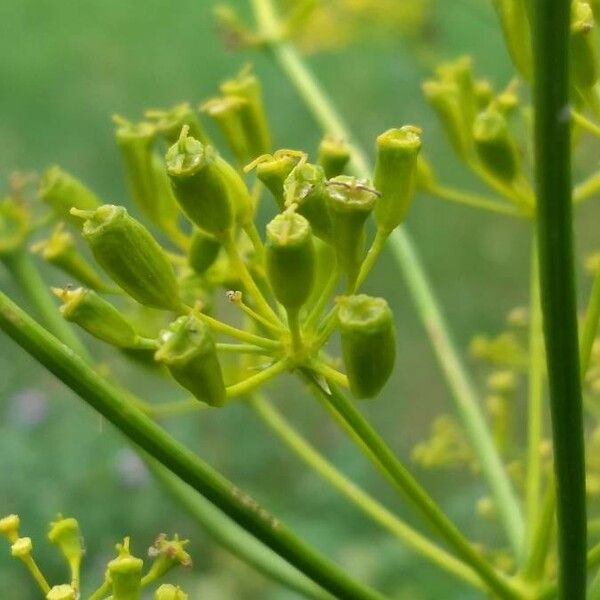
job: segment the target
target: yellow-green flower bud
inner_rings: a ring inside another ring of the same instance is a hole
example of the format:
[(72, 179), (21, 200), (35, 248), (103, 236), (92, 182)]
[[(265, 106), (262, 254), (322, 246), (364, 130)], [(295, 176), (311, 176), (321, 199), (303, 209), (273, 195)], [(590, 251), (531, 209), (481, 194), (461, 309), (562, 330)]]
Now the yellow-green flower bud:
[(62, 518), (60, 515), (57, 520), (52, 523), (48, 534), (48, 538), (50, 542), (58, 546), (71, 568), (73, 574), (74, 574), (78, 580), (79, 568), (84, 552), (81, 533), (78, 522), (75, 518)]
[(313, 288), (315, 275), (315, 252), (310, 225), (307, 219), (292, 211), (287, 211), (276, 216), (267, 226), (266, 259), (267, 273), (274, 293), (278, 301), (288, 310), (298, 309), (306, 302)]
[(53, 292), (64, 303), (60, 308), (63, 317), (67, 320), (75, 323), (93, 336), (111, 345), (122, 348), (135, 348), (138, 337), (132, 326), (116, 308), (92, 290), (83, 288), (69, 289), (63, 289), (53, 288)]
[(19, 516), (15, 514), (11, 514), (4, 517), (0, 520), (0, 534), (3, 535), (12, 543), (16, 542), (19, 537), (20, 520)]
[(234, 168), (221, 158), (213, 147), (204, 145), (193, 138), (187, 136), (187, 131), (185, 127), (178, 142), (169, 149), (166, 159), (168, 172), (176, 198), (185, 213), (199, 228), (217, 237), (223, 236), (234, 227), (236, 219), (243, 223), (252, 217), (252, 202), (245, 184)]
[(328, 191), (326, 185), (326, 179), (322, 166), (301, 162), (291, 171), (284, 183), (284, 195), (286, 207), (296, 206), (297, 213), (303, 216), (309, 221), (314, 235), (327, 242), (331, 242), (332, 226), (327, 203)]
[(78, 251), (74, 238), (65, 228), (61, 221), (54, 229), (49, 238), (38, 242), (32, 246), (32, 251), (39, 253), (44, 261), (54, 266), (83, 284), (97, 291), (104, 292), (111, 291), (110, 287), (101, 277), (96, 270)]
[(185, 546), (189, 543), (188, 540), (180, 540), (177, 535), (171, 540), (167, 539), (166, 534), (160, 534), (148, 551), (148, 556), (154, 560), (151, 567), (144, 577), (141, 584), (146, 585), (157, 580), (162, 577), (172, 569), (180, 566), (188, 569), (192, 564), (191, 556), (185, 551)]
[(211, 236), (196, 228), (193, 234), (188, 254), (188, 262), (191, 268), (198, 274), (203, 274), (207, 269), (213, 265), (218, 255), (221, 248), (220, 242)]
[(157, 127), (149, 122), (131, 123), (120, 117), (114, 117), (118, 126), (115, 135), (123, 160), (130, 191), (136, 205), (142, 212), (154, 225), (167, 231), (172, 230), (176, 225), (177, 216), (179, 212), (177, 204), (169, 185), (165, 165), (158, 155), (153, 150), (157, 134)]
[(154, 598), (154, 600), (188, 600), (188, 595), (179, 588), (171, 584), (162, 584), (156, 591)]
[(252, 158), (270, 152), (271, 148), (271, 137), (262, 97), (261, 85), (257, 78), (246, 68), (235, 78), (225, 82), (220, 86), (221, 91), (225, 96), (242, 98), (247, 102), (240, 107), (240, 116), (247, 140), (248, 149)]
[(477, 154), (483, 166), (498, 179), (507, 182), (512, 182), (517, 177), (520, 167), (520, 163), (518, 151), (516, 144), (510, 133), (506, 119), (499, 111), (490, 108), (478, 115), (473, 128), (473, 133)]
[(571, 65), (572, 79), (576, 88), (586, 90), (594, 86), (598, 79), (597, 44), (597, 38), (595, 34), (595, 22), (592, 7), (585, 1), (576, 1), (572, 5), (571, 44)]
[(351, 149), (345, 140), (326, 134), (320, 143), (318, 151), (318, 163), (323, 169), (327, 179), (340, 175), (343, 173), (351, 157)]
[(357, 398), (370, 398), (375, 396), (383, 387), (392, 373), (395, 360), (395, 332), (393, 315), (386, 301), (381, 298), (375, 298), (364, 295), (344, 297), (339, 300), (339, 310), (338, 314), (344, 364), (353, 395)]
[(97, 262), (110, 277), (128, 294), (140, 303), (148, 306), (170, 310), (178, 310), (181, 304), (179, 298), (178, 285), (172, 265), (162, 248), (143, 225), (129, 215), (125, 208), (112, 205), (104, 205), (92, 212), (73, 211), (76, 215), (86, 218), (82, 232)]
[(219, 407), (226, 403), (226, 391), (220, 364), (217, 356), (215, 343), (207, 326), (193, 314), (181, 317), (161, 333), (161, 346), (155, 355), (155, 359), (166, 366), (173, 377), (178, 383), (188, 390), (199, 400), (211, 406)]
[(0, 201), (0, 258), (9, 256), (22, 248), (25, 243), (29, 233), (29, 224), (30, 220), (28, 212), (24, 206), (12, 198), (6, 198)]
[(112, 600), (140, 600), (141, 596), (141, 584), (143, 563), (142, 559), (132, 556), (129, 549), (129, 538), (125, 538), (123, 544), (117, 544), (118, 557), (108, 563), (108, 571), (112, 584)]
[(381, 195), (375, 206), (375, 217), (378, 227), (389, 233), (398, 226), (404, 219), (410, 206), (414, 193), (417, 170), (417, 159), (421, 146), (420, 129), (412, 126), (405, 126), (399, 129), (391, 129), (380, 135), (377, 139), (377, 158), (375, 167), (374, 184), (376, 188)]
[(190, 135), (204, 144), (209, 144), (210, 141), (199, 120), (197, 115), (192, 107), (189, 103), (181, 103), (167, 110), (151, 110), (146, 112), (146, 117), (153, 120), (154, 125), (161, 136), (166, 140), (167, 144), (172, 145), (178, 140), (181, 130), (184, 126), (188, 126)]
[(251, 158), (251, 154), (248, 148), (248, 142), (245, 131), (243, 127), (240, 113), (242, 108), (248, 102), (244, 99), (239, 97), (229, 96), (210, 99), (199, 108), (211, 117), (217, 124), (235, 158), (240, 164), (244, 164)]
[(81, 182), (57, 166), (53, 166), (46, 170), (40, 179), (39, 197), (49, 205), (57, 216), (74, 224), (79, 228), (82, 222), (70, 214), (70, 209), (75, 208), (81, 210), (93, 210), (102, 204), (95, 194)]
[(15, 540), (11, 546), (11, 555), (16, 558), (24, 558), (32, 554), (32, 542), (31, 538), (27, 537), (21, 537)]
[(270, 192), (273, 196), (280, 210), (283, 210), (285, 201), (284, 194), (284, 183), (287, 178), (295, 167), (300, 163), (304, 163), (307, 157), (306, 153), (300, 151), (284, 149), (280, 149), (271, 154), (262, 155), (257, 158), (251, 163), (245, 167), (245, 173), (255, 169), (257, 177)]
[(444, 129), (448, 139), (456, 153), (463, 159), (467, 157), (471, 144), (471, 135), (470, 126), (466, 123), (461, 105), (461, 100), (458, 85), (452, 81), (432, 81), (424, 82), (422, 88), (426, 98), (431, 105)]
[(332, 244), (336, 250), (338, 265), (347, 276), (349, 288), (353, 286), (359, 271), (363, 256), (365, 233), (365, 222), (373, 210), (377, 197), (377, 192), (369, 186), (367, 181), (348, 176), (338, 176), (327, 183), (327, 204), (332, 225)]
[(63, 584), (52, 587), (46, 596), (46, 600), (76, 600), (77, 596), (76, 592), (71, 585), (67, 584)]

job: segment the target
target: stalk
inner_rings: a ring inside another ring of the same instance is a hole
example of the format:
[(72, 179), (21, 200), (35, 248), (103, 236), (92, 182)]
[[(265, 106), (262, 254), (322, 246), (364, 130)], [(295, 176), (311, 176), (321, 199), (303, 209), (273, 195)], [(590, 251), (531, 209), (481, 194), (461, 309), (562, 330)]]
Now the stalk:
[(384, 600), (384, 596), (372, 589), (350, 578), (336, 565), (306, 544), (281, 522), (272, 516), (252, 499), (172, 437), (129, 401), (127, 395), (97, 374), (87, 363), (38, 324), (0, 291), (0, 328), (24, 349), (130, 439), (182, 480), (204, 496), (237, 523), (322, 587), (334, 595), (350, 600)]
[[(400, 227), (389, 236), (388, 241), (396, 261), (404, 275), (409, 289), (449, 387), (472, 446), (479, 460), (483, 475), (489, 486), (499, 511), (500, 518), (512, 548), (517, 556), (522, 557), (524, 552), (525, 526), (519, 502), (496, 449), (472, 383), (453, 342), (446, 323), (419, 259), (410, 236), (405, 227)], [(326, 131), (346, 140), (352, 148), (351, 169), (361, 177), (369, 177), (371, 170), (367, 157), (355, 141), (350, 130), (338, 113), (334, 105), (296, 51), (291, 45), (280, 38), (281, 24), (276, 14), (272, 0), (251, 0), (255, 16), (264, 40), (264, 46), (293, 85), (321, 127)]]
[(584, 446), (573, 249), (571, 181), (571, 158), (569, 104), (569, 50), (570, 0), (532, 0), (532, 23), (534, 60), (535, 172), (537, 191), (537, 226), (541, 292), (551, 410), (557, 493), (558, 540), (560, 562), (559, 573), (559, 597), (563, 600), (584, 600), (586, 591), (586, 514)]

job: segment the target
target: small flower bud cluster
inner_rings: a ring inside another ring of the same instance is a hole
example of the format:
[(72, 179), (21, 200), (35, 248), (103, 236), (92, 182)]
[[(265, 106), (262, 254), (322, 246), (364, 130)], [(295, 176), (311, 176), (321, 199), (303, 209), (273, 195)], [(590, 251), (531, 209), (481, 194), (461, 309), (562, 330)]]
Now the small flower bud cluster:
[[(107, 564), (105, 579), (97, 590), (91, 596), (95, 598), (109, 597), (113, 600), (138, 600), (143, 589), (155, 589), (154, 597), (160, 600), (187, 600), (188, 596), (179, 588), (169, 584), (163, 584), (156, 588), (154, 584), (177, 567), (189, 568), (192, 564), (191, 556), (184, 549), (188, 542), (180, 539), (177, 535), (171, 540), (164, 534), (160, 534), (148, 552), (148, 556), (152, 562), (144, 574), (144, 560), (131, 555), (129, 538), (125, 538), (122, 544), (117, 544), (118, 555)], [(33, 541), (28, 537), (20, 537), (20, 518), (16, 515), (9, 515), (0, 519), (0, 535), (6, 537), (10, 544), (11, 555), (23, 563), (47, 600), (79, 600), (81, 584), (81, 565), (85, 552), (83, 540), (77, 519), (59, 516), (49, 525), (48, 540), (57, 547), (69, 567), (70, 581), (50, 586), (33, 557)]]

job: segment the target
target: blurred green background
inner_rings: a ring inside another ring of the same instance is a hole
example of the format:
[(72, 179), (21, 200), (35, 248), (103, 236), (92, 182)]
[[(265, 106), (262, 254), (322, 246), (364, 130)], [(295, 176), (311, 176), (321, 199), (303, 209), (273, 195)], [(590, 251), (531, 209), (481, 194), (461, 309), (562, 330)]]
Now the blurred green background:
[[(226, 51), (215, 32), (211, 0), (1, 0), (0, 5), (0, 175), (5, 183), (11, 169), (40, 171), (53, 162), (78, 175), (109, 202), (129, 204), (109, 118), (114, 112), (138, 119), (146, 108), (167, 106), (187, 99), (196, 103), (215, 93), (219, 82), (251, 60), (262, 81), (277, 146), (314, 150), (321, 134), (289, 84), (265, 56)], [(86, 536), (88, 587), (100, 581), (103, 566), (122, 535), (131, 534), (135, 551), (142, 554), (158, 532), (176, 532), (192, 539), (193, 572), (176, 576), (195, 600), (288, 600), (296, 596), (261, 577), (217, 547), (150, 479), (119, 436), (5, 337), (0, 337), (0, 513), (19, 512), (26, 534), (38, 541), (36, 551), (51, 580), (63, 574), (60, 560), (44, 540), (47, 523), (59, 511), (79, 518)], [(408, 551), (366, 519), (285, 450), (242, 404), (170, 422), (168, 426), (207, 460), (352, 573), (399, 599), (470, 599), (473, 595)], [(483, 0), (432, 1), (430, 19), (420, 36), (408, 36), (369, 25), (352, 44), (308, 56), (309, 62), (361, 140), (370, 149), (377, 132), (408, 121), (423, 126), (426, 151), (444, 181), (474, 189), (479, 187), (454, 159), (419, 91), (434, 59), (473, 53), (477, 70), (499, 87), (510, 81), (512, 71), (489, 3)], [(510, 308), (527, 302), (528, 230), (526, 225), (419, 196), (408, 223), (463, 354), (474, 331), (499, 331)], [(433, 415), (453, 409), (406, 289), (386, 254), (366, 287), (389, 299), (399, 322), (399, 366), (381, 398), (361, 406), (399, 455), (409, 460), (411, 446), (426, 434)], [(287, 378), (270, 387), (271, 398), (329, 458), (391, 508), (415, 524), (413, 516), (339, 430), (293, 380)], [(420, 479), (475, 541), (503, 545), (497, 529), (472, 517), (476, 500), (485, 492), (480, 482), (461, 472), (428, 473), (413, 467)], [(121, 362), (105, 349), (94, 345), (94, 352), (108, 362), (120, 380), (150, 399), (166, 398), (172, 388)], [(0, 540), (0, 597), (23, 600), (39, 597), (20, 565), (13, 563)], [(580, 211), (584, 245), (592, 245), (596, 210), (586, 206)], [(0, 287), (20, 299), (5, 271), (0, 270)], [(49, 283), (62, 283), (56, 272), (47, 272)], [(247, 15), (246, 1), (230, 2)]]

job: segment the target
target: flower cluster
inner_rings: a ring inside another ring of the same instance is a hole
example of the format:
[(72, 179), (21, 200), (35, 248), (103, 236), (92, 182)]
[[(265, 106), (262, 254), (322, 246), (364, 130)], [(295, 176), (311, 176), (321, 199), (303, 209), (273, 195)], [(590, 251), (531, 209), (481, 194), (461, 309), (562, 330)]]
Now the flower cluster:
[[(148, 556), (152, 562), (144, 574), (144, 560), (131, 554), (129, 537), (116, 546), (117, 556), (108, 562), (103, 583), (89, 596), (90, 600), (98, 600), (109, 597), (115, 600), (139, 600), (142, 589), (155, 589), (154, 596), (155, 600), (187, 600), (188, 596), (180, 588), (170, 584), (165, 584), (155, 587), (156, 583), (176, 567), (190, 567), (192, 563), (191, 557), (185, 550), (186, 541), (178, 538), (168, 539), (165, 534), (160, 534), (148, 551)], [(50, 586), (33, 556), (33, 544), (31, 538), (20, 535), (20, 518), (13, 514), (0, 519), (0, 534), (8, 539), (12, 556), (20, 560), (28, 570), (47, 600), (78, 600), (81, 596), (81, 565), (85, 552), (83, 540), (77, 519), (60, 516), (50, 524), (47, 538), (50, 542), (57, 547), (67, 564), (70, 574), (68, 582)]]

